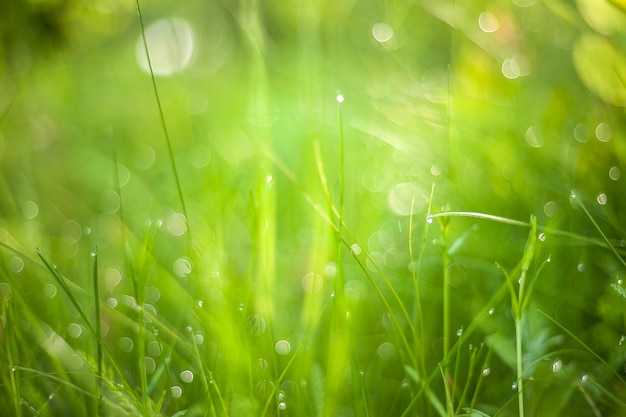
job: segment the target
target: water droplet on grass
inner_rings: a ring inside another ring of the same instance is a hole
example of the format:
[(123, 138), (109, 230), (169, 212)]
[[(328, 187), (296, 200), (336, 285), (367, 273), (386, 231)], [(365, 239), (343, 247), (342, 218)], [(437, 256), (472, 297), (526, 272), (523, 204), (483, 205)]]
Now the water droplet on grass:
[(14, 273), (18, 274), (22, 272), (24, 268), (24, 262), (21, 257), (16, 256), (12, 256), (9, 262), (9, 266), (10, 268)]
[(194, 336), (194, 342), (198, 345), (199, 345), (203, 344), (204, 340), (204, 336), (201, 334), (199, 333)]
[(459, 328), (458, 330), (457, 328), (456, 334), (458, 337), (462, 336), (463, 332), (463, 328)]
[(538, 234), (538, 240), (542, 242), (544, 242), (546, 240), (546, 236), (545, 233), (542, 232)]
[(278, 405), (278, 409), (281, 410), (285, 410), (287, 407), (285, 402), (280, 402)]
[(179, 386), (172, 386), (171, 389), (171, 393), (173, 398), (180, 398), (182, 395), (182, 388)]
[(491, 371), (489, 367), (488, 367), (482, 370), (482, 376), (485, 377), (489, 375)]
[(511, 389), (513, 390), (517, 390), (518, 386), (519, 385), (515, 382), (514, 381), (511, 385)]
[(588, 381), (588, 374), (584, 373), (581, 376), (581, 383), (584, 383)]
[(626, 339), (626, 336), (622, 335), (621, 335), (619, 339), (618, 343), (619, 347), (620, 345), (621, 347)]
[(583, 262), (579, 262), (581, 263), (578, 263), (577, 268), (578, 272), (583, 272), (585, 269), (585, 264)]
[(198, 300), (196, 305), (197, 305), (198, 308), (202, 308), (203, 306), (203, 302), (202, 300)]
[(492, 316), (493, 316), (495, 312), (495, 307), (494, 309), (493, 307), (489, 309), (488, 314)]
[(342, 94), (338, 94), (336, 97), (337, 102), (339, 103), (343, 103), (344, 101), (344, 96)]
[(429, 224), (432, 224), (433, 220), (433, 217), (430, 215), (429, 214), (426, 218), (426, 222)]
[(352, 245), (351, 246), (351, 250), (353, 254), (358, 256), (362, 251), (361, 247), (357, 244), (356, 243)]
[(554, 361), (552, 365), (552, 371), (555, 373), (560, 371), (562, 367), (562, 361), (559, 359), (558, 359)]
[(153, 341), (148, 342), (146, 346), (146, 351), (148, 355), (152, 357), (156, 357), (160, 356), (162, 351), (162, 347), (160, 343), (157, 341), (153, 340)]
[(180, 373), (180, 378), (182, 382), (186, 383), (190, 383), (193, 381), (194, 377), (194, 375), (192, 371), (188, 370), (185, 370)]
[(618, 181), (621, 177), (621, 172), (619, 167), (615, 166), (614, 166), (609, 169), (609, 178), (614, 181)]
[(601, 205), (606, 205), (607, 203), (607, 197), (605, 193), (599, 193), (597, 196), (597, 203)]

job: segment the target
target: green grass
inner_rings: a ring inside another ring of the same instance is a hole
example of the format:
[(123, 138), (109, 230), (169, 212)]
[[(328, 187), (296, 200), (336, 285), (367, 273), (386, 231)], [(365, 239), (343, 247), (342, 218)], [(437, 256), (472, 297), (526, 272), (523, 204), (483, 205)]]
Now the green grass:
[[(0, 87), (0, 260), (0, 415), (33, 416), (438, 416), (622, 416), (626, 411), (626, 306), (622, 177), (624, 169), (623, 44), (625, 13), (619, 2), (602, 2), (595, 20), (583, 2), (512, 2), (360, 1), (295, 4), (273, 1), (175, 3), (167, 1), (85, 5), (73, 0), (60, 5), (11, 6), (12, 20), (1, 16)], [(164, 76), (163, 48), (180, 52), (192, 38), (193, 54)], [(155, 22), (169, 38), (169, 47), (155, 36)]]

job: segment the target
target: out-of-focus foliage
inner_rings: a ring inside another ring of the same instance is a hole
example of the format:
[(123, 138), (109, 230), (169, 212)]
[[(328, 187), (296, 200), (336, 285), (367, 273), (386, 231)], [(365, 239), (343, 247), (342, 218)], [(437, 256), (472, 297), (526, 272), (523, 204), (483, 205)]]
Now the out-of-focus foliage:
[[(89, 415), (102, 406), (104, 415), (180, 415), (342, 415), (517, 415), (516, 340), (522, 339), (526, 415), (616, 416), (625, 414), (626, 308), (624, 301), (624, 173), (626, 169), (626, 15), (624, 2), (603, 0), (556, 1), (324, 0), (297, 2), (249, 0), (142, 1), (143, 29), (133, 1), (9, 1), (0, 13), (0, 302), (1, 323), (0, 413)], [(527, 240), (536, 242), (528, 275), (533, 290), (516, 335), (508, 288), (519, 289), (519, 267)], [(81, 305), (93, 321), (93, 247), (97, 245), (103, 334), (100, 342), (78, 311)], [(503, 216), (519, 223), (492, 221), (479, 216), (425, 218), (448, 211)], [(525, 221), (536, 216), (539, 235), (529, 240)], [(97, 372), (97, 345), (105, 347), (104, 368)], [(53, 271), (68, 278), (70, 299)], [(98, 381), (102, 381), (103, 402), (97, 398)], [(160, 114), (150, 72), (155, 75)], [(151, 64), (142, 41), (144, 28)], [(344, 225), (338, 226), (340, 200)]]

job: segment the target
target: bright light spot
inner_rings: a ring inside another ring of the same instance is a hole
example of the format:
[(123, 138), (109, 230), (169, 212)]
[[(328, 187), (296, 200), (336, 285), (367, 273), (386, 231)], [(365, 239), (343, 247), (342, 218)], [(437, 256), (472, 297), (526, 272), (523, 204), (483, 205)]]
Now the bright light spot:
[(52, 284), (45, 284), (43, 290), (45, 296), (50, 299), (54, 298), (57, 294), (57, 287)]
[(487, 33), (491, 33), (497, 31), (499, 28), (499, 22), (496, 16), (489, 12), (482, 12), (479, 17), (478, 23), (481, 30)]
[(588, 375), (585, 373), (584, 372), (581, 376), (581, 382), (584, 383), (588, 381)]
[(38, 214), (38, 209), (39, 211), (38, 205), (34, 202), (29, 200), (24, 203), (22, 207), (22, 213), (26, 219), (31, 219), (35, 218)]
[(173, 398), (180, 398), (182, 395), (182, 388), (179, 386), (172, 386), (171, 389), (171, 393)]
[(119, 339), (118, 343), (119, 349), (127, 353), (131, 352), (134, 348), (134, 344), (133, 340), (128, 337), (123, 337)]
[(332, 278), (336, 277), (337, 271), (337, 266), (335, 262), (330, 262), (328, 263), (327, 263), (324, 269), (324, 273), (326, 277), (331, 278)]
[(484, 376), (485, 377), (489, 375), (491, 371), (490, 368), (486, 368), (482, 370), (482, 376)]
[(132, 156), (133, 163), (134, 167), (138, 170), (144, 171), (150, 169), (154, 164), (156, 160), (156, 154), (154, 150), (151, 146), (143, 144), (136, 149)]
[(558, 359), (554, 361), (552, 367), (552, 371), (555, 373), (561, 370), (562, 366), (562, 361)]
[(75, 338), (79, 338), (82, 333), (82, 328), (79, 324), (75, 323), (70, 323), (67, 328), (68, 333), (70, 337)]
[(266, 322), (261, 316), (257, 315), (251, 315), (246, 320), (246, 327), (249, 334), (254, 336), (258, 336), (264, 333), (266, 329)]
[(415, 209), (412, 205), (414, 201), (414, 196), (417, 188), (417, 184), (412, 182), (408, 182), (404, 183), (400, 183), (393, 186), (389, 192), (387, 197), (388, 203), (392, 211), (397, 214), (403, 216), (407, 216), (412, 214), (412, 210), (415, 211)]
[(529, 7), (535, 4), (535, 0), (513, 0), (513, 3), (519, 7)]
[(167, 217), (165, 224), (165, 228), (171, 235), (176, 236), (182, 236), (186, 232), (187, 228), (186, 219), (184, 215), (180, 213), (174, 213)]
[(351, 246), (351, 250), (354, 255), (360, 255), (362, 251), (361, 247), (357, 244), (356, 243), (352, 245)]
[(396, 349), (394, 345), (390, 343), (386, 342), (379, 345), (377, 352), (379, 357), (384, 360), (388, 360), (392, 358), (396, 352)]
[(342, 94), (338, 94), (336, 97), (337, 102), (339, 103), (343, 103), (344, 99), (344, 96)]
[(211, 159), (211, 152), (206, 146), (202, 145), (196, 145), (192, 150), (189, 155), (189, 161), (191, 166), (195, 168), (202, 168), (208, 165)]
[(615, 166), (614, 166), (610, 168), (609, 173), (609, 178), (614, 181), (618, 181), (620, 179), (621, 175), (621, 171), (619, 167)]
[(539, 148), (543, 146), (544, 142), (543, 134), (537, 126), (532, 126), (527, 129), (525, 134), (525, 138), (528, 145), (534, 148)]
[(554, 201), (550, 201), (545, 204), (543, 209), (545, 214), (549, 217), (553, 217), (557, 212), (559, 208), (558, 204)]
[(505, 59), (502, 65), (502, 72), (505, 77), (510, 79), (514, 79), (523, 76), (529, 76), (532, 70), (532, 66), (530, 61), (525, 55), (517, 54), (510, 58)]
[(24, 262), (21, 257), (16, 256), (11, 257), (11, 258), (9, 262), (9, 266), (12, 271), (17, 274), (22, 272), (24, 267)]
[(495, 312), (495, 308), (493, 307), (491, 307), (488, 312), (489, 315), (492, 316), (493, 316)]
[(118, 179), (119, 181), (118, 185), (119, 187), (123, 187), (129, 182), (130, 178), (130, 173), (128, 169), (124, 164), (119, 163), (117, 164), (118, 172)]
[(11, 299), (12, 297), (12, 290), (10, 284), (9, 284), (5, 282), (0, 282), (0, 295), (5, 302)]
[(194, 375), (192, 371), (189, 370), (185, 370), (180, 373), (180, 379), (185, 383), (190, 383), (193, 381)]
[(160, 356), (162, 351), (162, 347), (160, 343), (157, 341), (153, 340), (153, 341), (148, 342), (146, 346), (146, 351), (148, 355), (152, 357), (156, 357)]
[(303, 277), (302, 282), (302, 287), (306, 293), (317, 293), (322, 289), (323, 285), (323, 278), (319, 274), (315, 273), (308, 273)]
[(275, 346), (275, 350), (278, 355), (285, 355), (289, 354), (291, 348), (289, 342), (285, 340), (279, 340), (276, 344)]
[[(156, 76), (168, 76), (180, 71), (187, 67), (191, 61), (194, 51), (194, 35), (190, 25), (186, 20), (179, 18), (170, 18), (156, 21), (147, 27), (145, 31), (145, 36), (148, 47), (152, 69)], [(149, 73), (150, 69), (142, 37), (140, 36), (136, 44), (136, 58), (140, 66), (145, 72)]]
[(378, 42), (383, 43), (388, 42), (394, 36), (394, 32), (392, 27), (385, 23), (381, 22), (382, 23), (377, 23), (373, 26), (372, 31), (373, 36)]
[(154, 359), (150, 357), (144, 357), (145, 370), (147, 374), (150, 374), (154, 372), (156, 368), (156, 363)]
[(284, 402), (280, 402), (278, 405), (278, 409), (281, 410), (281, 411), (286, 409), (287, 407), (286, 403)]
[(588, 142), (589, 138), (587, 127), (584, 123), (580, 123), (575, 126), (574, 131), (574, 135), (575, 139), (579, 142), (584, 143)]
[(181, 257), (174, 262), (173, 267), (174, 272), (178, 277), (183, 278), (190, 274), (193, 269), (193, 265), (190, 259), (186, 257)]
[(612, 131), (610, 126), (603, 122), (599, 124), (598, 124), (595, 130), (596, 137), (599, 141), (603, 142), (607, 142), (611, 139), (612, 135)]
[(605, 193), (599, 193), (597, 196), (597, 203), (601, 205), (606, 205), (607, 201), (607, 197)]

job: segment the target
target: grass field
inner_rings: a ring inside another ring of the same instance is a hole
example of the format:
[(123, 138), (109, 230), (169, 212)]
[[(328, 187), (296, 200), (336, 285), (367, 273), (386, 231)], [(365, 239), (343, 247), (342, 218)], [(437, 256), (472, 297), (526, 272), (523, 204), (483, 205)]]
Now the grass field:
[(9, 6), (0, 25), (0, 415), (22, 416), (444, 416), (623, 416), (626, 412), (626, 225), (622, 216), (626, 201), (621, 171), (626, 169), (626, 4), (620, 0), (525, 0), (477, 2), (423, 0), (261, 1), (21, 1)]

